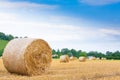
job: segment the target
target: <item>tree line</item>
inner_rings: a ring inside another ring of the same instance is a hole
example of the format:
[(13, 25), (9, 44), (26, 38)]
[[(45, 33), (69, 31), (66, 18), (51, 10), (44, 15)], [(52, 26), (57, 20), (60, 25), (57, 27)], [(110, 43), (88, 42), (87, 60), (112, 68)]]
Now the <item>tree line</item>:
[(5, 33), (1, 32), (0, 33), (0, 40), (5, 40), (9, 41), (13, 39), (15, 37), (11, 35), (12, 34), (6, 35)]
[[(120, 60), (120, 51), (117, 51), (113, 52), (107, 51), (106, 53), (102, 53), (97, 51), (93, 51), (87, 52), (81, 50), (77, 50), (73, 49), (64, 48), (60, 50), (59, 49), (57, 50), (53, 49), (52, 52), (52, 57), (54, 58), (58, 58), (62, 55), (68, 54), (66, 55), (73, 56), (79, 58), (81, 56), (86, 56), (84, 57), (93, 56), (97, 58), (98, 58), (102, 59), (100, 58), (113, 59)], [(5, 33), (1, 32), (0, 33), (0, 40), (4, 40), (9, 41), (15, 38), (27, 38), (27, 36), (23, 37), (16, 37), (18, 36), (14, 37), (14, 36), (10, 34), (6, 35)], [(2, 54), (3, 50), (4, 49), (0, 50), (0, 55), (1, 53), (0, 57)]]
[(2, 32), (0, 32), (0, 40), (4, 40), (9, 41), (15, 38), (27, 38), (27, 36), (23, 37), (14, 36), (10, 34), (6, 34)]
[(112, 52), (108, 51), (105, 53), (100, 52), (96, 51), (84, 52), (86, 51), (72, 49), (64, 48), (60, 50), (59, 49), (57, 50), (53, 49), (52, 52), (52, 57), (54, 58), (58, 58), (62, 55), (68, 55), (69, 57), (73, 56), (79, 58), (81, 56), (87, 57), (91, 56), (101, 59), (103, 58), (110, 59), (120, 60), (120, 51), (118, 51)]

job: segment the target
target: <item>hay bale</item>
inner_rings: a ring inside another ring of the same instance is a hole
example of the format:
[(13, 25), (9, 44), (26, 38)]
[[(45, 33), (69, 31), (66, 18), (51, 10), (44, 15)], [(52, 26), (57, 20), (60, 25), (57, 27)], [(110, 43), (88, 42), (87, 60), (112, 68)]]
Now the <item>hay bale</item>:
[(66, 62), (64, 63), (69, 62), (69, 56), (67, 55), (63, 55), (61, 56), (60, 57), (60, 62)]
[(3, 62), (5, 67), (8, 71), (12, 73), (16, 73), (26, 75), (39, 75), (45, 72), (50, 66), (50, 64), (52, 60), (52, 51), (50, 47), (47, 42), (41, 39), (35, 39), (27, 38), (24, 38), (20, 39), (14, 39), (9, 42), (6, 47), (3, 53)]
[(102, 57), (101, 60), (105, 60), (107, 59)]
[(90, 57), (89, 60), (96, 60), (96, 57)]
[(73, 61), (77, 59), (76, 57), (72, 56), (70, 57), (70, 61)]
[(100, 60), (100, 58), (96, 58), (96, 60)]
[(81, 62), (85, 62), (86, 61), (86, 57), (79, 57), (79, 61)]
[(95, 58), (98, 60), (100, 60), (100, 58)]

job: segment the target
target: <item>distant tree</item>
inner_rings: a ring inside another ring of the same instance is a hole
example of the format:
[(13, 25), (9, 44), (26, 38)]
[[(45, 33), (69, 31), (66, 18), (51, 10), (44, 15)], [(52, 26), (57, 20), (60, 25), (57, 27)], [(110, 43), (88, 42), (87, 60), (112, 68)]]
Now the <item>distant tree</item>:
[(28, 38), (26, 35), (24, 38)]
[(3, 34), (5, 33), (0, 32), (0, 38), (1, 40), (5, 40), (9, 41), (13, 39), (15, 38), (10, 34), (8, 35)]
[(109, 59), (113, 59), (112, 52), (108, 51), (106, 53), (106, 58)]
[(68, 54), (69, 53), (69, 49), (67, 48), (63, 48), (61, 51), (62, 55)]
[(52, 55), (56, 54), (56, 52), (54, 48), (52, 51)]
[(70, 52), (71, 52), (73, 56), (78, 57), (79, 56), (79, 52), (78, 54), (77, 52), (75, 49), (71, 49)]
[(15, 38), (18, 38), (18, 36), (15, 36)]
[(95, 58), (96, 53), (93, 51), (91, 51), (87, 53), (87, 56), (94, 56)]
[(105, 54), (104, 54), (100, 52), (95, 51), (91, 51), (87, 53), (87, 56), (92, 56), (97, 57), (101, 59), (103, 56), (105, 59)]
[(120, 59), (120, 52), (118, 51), (117, 51), (112, 54), (112, 58), (118, 60)]
[(11, 40), (15, 38), (11, 35), (7, 35), (8, 41), (10, 41)]
[(82, 56), (87, 57), (87, 53), (85, 52), (81, 52), (79, 56)]
[(73, 55), (70, 51), (67, 53), (69, 57), (73, 56)]
[(6, 39), (6, 35), (4, 33), (0, 32), (0, 38), (1, 40), (5, 40)]
[(101, 60), (101, 58), (106, 58), (106, 55), (100, 52), (97, 54), (97, 58), (98, 56)]
[(81, 53), (82, 51), (83, 50), (78, 50), (77, 53)]
[(78, 58), (81, 56), (82, 50), (78, 50), (76, 56)]
[(100, 53), (102, 52), (92, 51), (88, 52), (88, 53), (84, 51), (80, 50), (77, 51), (74, 49), (69, 50), (68, 48), (63, 48), (63, 50), (62, 48), (60, 52), (59, 48), (57, 51), (53, 49), (52, 51), (52, 55), (57, 55), (56, 59), (57, 57), (58, 59), (61, 55), (65, 55), (66, 54), (70, 56), (74, 56), (78, 58), (81, 56), (85, 56), (85, 57), (89, 56), (93, 56), (101, 59), (102, 58), (111, 59), (115, 59), (120, 60), (120, 51), (117, 51), (113, 52), (107, 51), (106, 54)]
[(58, 57), (58, 58), (62, 55), (59, 49), (58, 49), (56, 53), (57, 53)]

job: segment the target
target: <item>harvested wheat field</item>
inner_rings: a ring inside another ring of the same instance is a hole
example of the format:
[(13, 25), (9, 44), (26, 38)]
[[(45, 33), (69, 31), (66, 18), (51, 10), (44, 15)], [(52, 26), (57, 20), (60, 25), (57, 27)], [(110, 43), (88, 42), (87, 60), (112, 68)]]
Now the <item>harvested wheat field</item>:
[(45, 73), (39, 76), (33, 76), (29, 77), (31, 76), (20, 75), (12, 73), (7, 72), (7, 71), (3, 65), (3, 62), (1, 58), (0, 59), (0, 80), (119, 80), (120, 78), (120, 61), (116, 60), (98, 60), (92, 61), (80, 62), (77, 60), (72, 61), (68, 63), (60, 63), (59, 60), (55, 59), (52, 62), (50, 69)]

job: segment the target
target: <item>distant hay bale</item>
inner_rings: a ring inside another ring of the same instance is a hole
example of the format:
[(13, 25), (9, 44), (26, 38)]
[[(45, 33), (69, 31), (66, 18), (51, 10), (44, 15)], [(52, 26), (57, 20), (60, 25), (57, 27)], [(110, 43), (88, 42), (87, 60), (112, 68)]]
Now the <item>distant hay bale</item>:
[(96, 57), (90, 57), (89, 60), (96, 60)]
[(60, 57), (60, 62), (66, 62), (64, 63), (69, 62), (69, 56), (67, 55), (63, 55), (61, 56)]
[(100, 58), (95, 58), (98, 60), (100, 60)]
[(5, 67), (9, 72), (14, 73), (25, 75), (39, 75), (45, 72), (50, 66), (50, 64), (52, 60), (52, 51), (50, 47), (47, 42), (41, 39), (35, 39), (27, 38), (23, 38), (21, 39), (14, 39), (9, 42), (6, 47), (3, 53), (3, 62)]
[(79, 61), (81, 62), (85, 62), (86, 61), (86, 57), (79, 57)]
[(70, 59), (70, 61), (76, 60), (77, 58), (78, 57), (71, 56)]
[(101, 58), (101, 60), (106, 60), (106, 58)]

